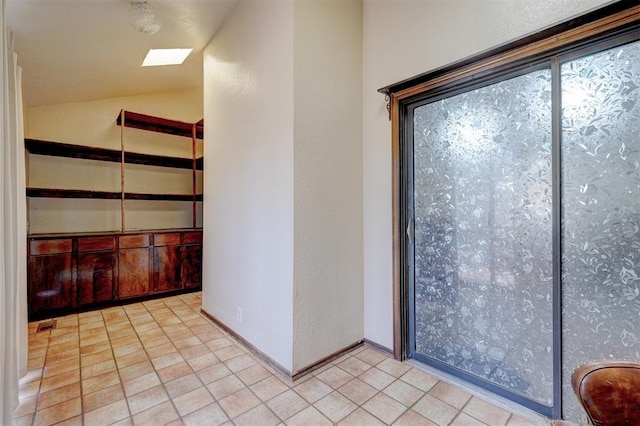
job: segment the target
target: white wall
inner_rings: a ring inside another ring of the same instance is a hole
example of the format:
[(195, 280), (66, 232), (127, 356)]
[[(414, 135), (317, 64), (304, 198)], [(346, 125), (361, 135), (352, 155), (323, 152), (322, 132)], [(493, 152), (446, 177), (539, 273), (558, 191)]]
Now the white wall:
[(391, 349), (393, 344), (392, 314), (392, 233), (391, 188), (391, 127), (385, 107), (384, 96), (376, 92), (379, 88), (450, 63), (530, 33), (608, 2), (600, 0), (558, 0), (550, 1), (528, 0), (365, 0), (363, 24), (363, 136), (364, 268), (364, 323), (365, 337)]
[[(114, 124), (121, 109), (188, 122), (198, 121), (203, 117), (202, 89), (167, 92), (141, 96), (105, 99), (92, 101), (35, 107), (28, 110), (29, 119), (25, 137), (69, 144), (84, 145), (119, 150), (121, 127)], [(29, 233), (87, 232), (94, 231), (116, 231), (120, 229), (120, 200), (57, 199), (33, 198), (29, 200)], [(120, 164), (107, 162), (36, 155), (30, 155), (27, 164), (27, 186), (41, 188), (81, 189), (120, 192)], [(192, 227), (192, 202), (165, 202), (127, 201), (126, 229), (154, 229)], [(126, 165), (126, 192), (191, 193), (192, 179), (190, 170), (132, 165)], [(129, 151), (191, 158), (192, 141), (188, 138), (127, 128), (125, 132), (125, 150)], [(202, 154), (202, 144), (198, 143), (197, 156)]]
[(305, 367), (362, 339), (363, 333), (362, 262), (362, 158), (361, 154), (362, 78), (362, 3), (354, 0), (294, 2), (294, 129), (294, 282), (295, 288), (294, 311), (294, 371)]
[[(293, 5), (289, 2), (244, 2), (240, 3), (204, 52), (205, 146), (205, 184), (203, 268), (203, 309), (217, 318), (288, 370), (292, 370), (293, 265)], [(237, 318), (237, 308), (243, 311), (242, 323)]]

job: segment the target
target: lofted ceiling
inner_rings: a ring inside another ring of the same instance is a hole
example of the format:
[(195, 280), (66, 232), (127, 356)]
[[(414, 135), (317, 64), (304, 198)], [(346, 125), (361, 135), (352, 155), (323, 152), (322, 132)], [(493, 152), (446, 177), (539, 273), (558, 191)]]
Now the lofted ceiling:
[[(128, 96), (198, 87), (202, 86), (202, 50), (223, 23), (239, 0), (147, 0), (163, 24), (157, 34), (147, 35), (136, 31), (130, 21), (129, 0), (6, 0), (6, 25), (14, 34), (14, 49), (18, 55), (18, 63), (23, 69), (23, 100), (28, 107)], [(190, 48), (195, 49), (182, 65), (141, 68), (142, 62), (149, 48)]]

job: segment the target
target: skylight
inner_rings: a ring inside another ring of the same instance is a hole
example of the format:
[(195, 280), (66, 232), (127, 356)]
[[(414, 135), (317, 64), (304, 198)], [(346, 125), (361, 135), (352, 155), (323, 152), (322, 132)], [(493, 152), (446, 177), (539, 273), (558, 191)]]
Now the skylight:
[(190, 48), (184, 49), (176, 48), (178, 49), (150, 49), (143, 62), (142, 66), (154, 66), (173, 65), (182, 64), (187, 57), (194, 50)]

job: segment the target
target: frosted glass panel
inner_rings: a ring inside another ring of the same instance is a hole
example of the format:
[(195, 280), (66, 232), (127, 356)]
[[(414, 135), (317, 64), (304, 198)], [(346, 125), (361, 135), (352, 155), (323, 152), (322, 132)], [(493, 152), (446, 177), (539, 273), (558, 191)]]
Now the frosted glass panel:
[(462, 94), (418, 107), (414, 111), (414, 201), (415, 235), (414, 303), (415, 311), (414, 333), (416, 354), (443, 362), (547, 406), (552, 406), (552, 237), (551, 108), (551, 71), (541, 70)]
[(563, 410), (566, 418), (587, 421), (571, 389), (570, 377), (573, 370), (584, 362), (611, 358), (640, 360), (640, 78), (640, 43), (635, 43), (562, 64), (562, 179), (563, 297)]

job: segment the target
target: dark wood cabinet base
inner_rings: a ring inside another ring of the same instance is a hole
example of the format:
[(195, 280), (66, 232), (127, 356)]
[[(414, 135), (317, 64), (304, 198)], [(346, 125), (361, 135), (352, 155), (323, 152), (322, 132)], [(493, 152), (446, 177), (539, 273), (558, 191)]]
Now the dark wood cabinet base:
[(144, 232), (29, 236), (28, 241), (28, 285), (29, 321), (111, 306), (126, 304), (147, 299), (201, 290), (202, 230), (164, 230)]

